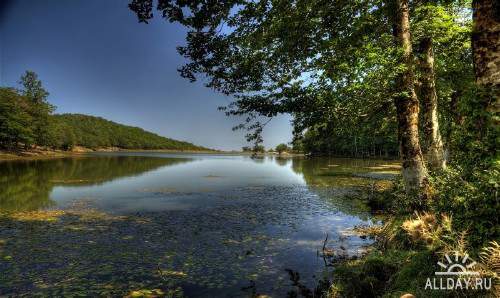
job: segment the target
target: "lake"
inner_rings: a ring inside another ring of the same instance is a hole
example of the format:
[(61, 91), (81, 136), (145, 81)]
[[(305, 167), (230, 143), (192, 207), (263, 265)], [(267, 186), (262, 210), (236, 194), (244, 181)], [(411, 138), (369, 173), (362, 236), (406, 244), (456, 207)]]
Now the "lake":
[(102, 153), (79, 157), (49, 160), (0, 162), (0, 209), (3, 215), (0, 219), (0, 295), (69, 295), (112, 296), (143, 293), (161, 296), (214, 297), (250, 297), (262, 294), (278, 297), (293, 296), (303, 286), (313, 290), (320, 281), (330, 279), (334, 268), (322, 256), (322, 247), (328, 233), (327, 247), (333, 249), (337, 257), (360, 255), (371, 242), (352, 232), (354, 226), (375, 224), (375, 220), (360, 198), (359, 190), (376, 182), (381, 183), (397, 175), (398, 163), (391, 161), (267, 156), (253, 159), (248, 156), (204, 154), (128, 153)]

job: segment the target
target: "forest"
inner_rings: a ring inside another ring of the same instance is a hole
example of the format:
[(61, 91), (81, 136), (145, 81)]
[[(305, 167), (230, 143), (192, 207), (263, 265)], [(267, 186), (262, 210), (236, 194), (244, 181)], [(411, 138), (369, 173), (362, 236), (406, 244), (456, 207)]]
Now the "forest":
[(29, 149), (35, 146), (64, 150), (71, 150), (75, 145), (91, 149), (115, 147), (123, 149), (144, 149), (191, 150), (196, 151), (209, 149), (186, 142), (166, 138), (144, 130), (140, 128), (123, 125), (98, 117), (79, 114), (54, 114), (55, 107), (48, 102), (48, 93), (43, 87), (36, 73), (28, 70), (20, 79), (21, 90), (5, 87), (0, 88), (0, 148), (11, 151), (22, 149)]
[(500, 237), (498, 187), (500, 165), (498, 156), (500, 80), (500, 2), (492, 0), (454, 1), (421, 0), (291, 1), (218, 1), (132, 0), (128, 7), (146, 24), (157, 13), (169, 21), (184, 25), (187, 31), (185, 44), (178, 46), (178, 52), (189, 61), (179, 69), (180, 75), (191, 81), (202, 79), (208, 87), (234, 98), (232, 104), (219, 108), (229, 116), (244, 116), (246, 121), (234, 128), (248, 130), (247, 139), (259, 147), (265, 125), (279, 114), (292, 114), (295, 135), (294, 146), (307, 152), (368, 157), (396, 155), (401, 159), (401, 179), (392, 188), (367, 195), (373, 206), (388, 215), (384, 227), (370, 234), (378, 240), (378, 249), (360, 261), (345, 263), (337, 272), (337, 281), (327, 290), (332, 297), (373, 297), (411, 292), (424, 298), (431, 294), (418, 288), (440, 256), (453, 250), (483, 258), (485, 272), (497, 278), (500, 259)]

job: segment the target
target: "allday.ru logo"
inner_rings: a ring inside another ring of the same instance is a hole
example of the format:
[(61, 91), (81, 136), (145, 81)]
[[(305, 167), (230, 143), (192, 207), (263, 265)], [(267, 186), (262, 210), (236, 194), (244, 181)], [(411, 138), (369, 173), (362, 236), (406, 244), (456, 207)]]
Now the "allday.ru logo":
[(445, 254), (446, 263), (438, 262), (437, 263), (444, 271), (436, 271), (435, 274), (437, 277), (432, 278), (427, 278), (425, 289), (436, 290), (455, 290), (462, 289), (469, 290), (467, 289), (476, 290), (487, 290), (491, 289), (491, 278), (481, 278), (479, 272), (473, 270), (477, 263), (473, 260), (469, 258), (467, 254), (462, 257), (456, 252), (453, 261), (448, 254)]

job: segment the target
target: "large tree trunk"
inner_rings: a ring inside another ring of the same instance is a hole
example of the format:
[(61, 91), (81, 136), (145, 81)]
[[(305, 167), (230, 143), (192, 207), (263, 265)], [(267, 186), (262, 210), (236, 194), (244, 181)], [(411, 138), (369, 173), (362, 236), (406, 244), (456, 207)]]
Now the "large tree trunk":
[(500, 110), (500, 3), (496, 0), (473, 0), (473, 23), (472, 42), (474, 67), (476, 83), (478, 88), (477, 97), (477, 101), (484, 112), (475, 119), (476, 125), (477, 140), (483, 143), (483, 154), (490, 155), (497, 150), (496, 145), (496, 141), (498, 130), (498, 113)]
[(500, 92), (500, 4), (498, 0), (473, 0), (473, 24), (472, 41), (474, 69), (477, 89), (474, 95), (472, 111), (466, 119), (465, 124), (470, 133), (467, 143), (463, 144), (469, 162), (463, 165), (464, 175), (469, 176), (476, 171), (483, 172), (489, 172), (491, 167), (497, 166), (493, 157), (498, 151), (499, 110)]
[(446, 167), (446, 162), (444, 152), (443, 143), (439, 127), (438, 114), (438, 101), (435, 82), (434, 59), (432, 40), (431, 38), (423, 38), (420, 42), (420, 54), (419, 65), (421, 74), (420, 85), (420, 92), (419, 94), (422, 105), (424, 144), (423, 149), (426, 154), (430, 166), (434, 169), (442, 169)]
[(400, 64), (404, 66), (404, 70), (400, 70), (397, 76), (397, 92), (394, 98), (397, 113), (398, 131), (398, 137), (400, 145), (400, 152), (402, 159), (402, 172), (407, 194), (416, 194), (420, 197), (426, 197), (428, 193), (428, 176), (419, 142), (418, 127), (419, 104), (417, 96), (415, 92), (414, 83), (412, 48), (410, 37), (409, 13), (408, 0), (396, 0), (396, 13), (394, 21), (394, 34), (397, 46), (402, 50)]
[(497, 0), (473, 0), (473, 29), (472, 40), (474, 67), (477, 84), (482, 87), (487, 87), (498, 86), (500, 82), (500, 5)]

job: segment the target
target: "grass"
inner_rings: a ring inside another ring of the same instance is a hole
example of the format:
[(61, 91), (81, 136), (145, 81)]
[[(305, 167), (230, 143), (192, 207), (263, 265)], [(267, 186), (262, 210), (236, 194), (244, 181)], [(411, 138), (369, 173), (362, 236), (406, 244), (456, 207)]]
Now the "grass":
[[(385, 224), (380, 226), (358, 227), (357, 232), (362, 235), (375, 239), (373, 249), (360, 259), (343, 261), (336, 265), (332, 285), (328, 291), (327, 297), (333, 298), (342, 297), (372, 297), (399, 298), (409, 294), (413, 297), (500, 297), (500, 245), (493, 241), (490, 245), (481, 249), (468, 246), (466, 232), (454, 230), (451, 216), (429, 212), (425, 212), (410, 214), (403, 212), (398, 200), (397, 182), (393, 187), (384, 187), (366, 192), (364, 197), (374, 212), (381, 215)], [(457, 253), (470, 255), (477, 263), (473, 270), (480, 272), (480, 278), (492, 278), (493, 286), (490, 291), (472, 290), (437, 290), (425, 289), (428, 278), (436, 278), (435, 271), (440, 271), (437, 262), (442, 261), (444, 254), (453, 254)]]

